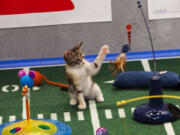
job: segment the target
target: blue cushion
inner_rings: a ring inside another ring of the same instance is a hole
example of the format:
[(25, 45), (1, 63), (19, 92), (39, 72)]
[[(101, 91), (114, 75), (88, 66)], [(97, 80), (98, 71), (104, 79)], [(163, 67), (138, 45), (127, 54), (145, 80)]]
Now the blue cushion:
[[(113, 86), (117, 87), (118, 88), (148, 88), (149, 86), (149, 80), (153, 77), (154, 73), (154, 72), (138, 71), (129, 71), (127, 72), (123, 72), (118, 75), (115, 80), (113, 84)], [(179, 75), (173, 72), (165, 71), (167, 72), (155, 72), (157, 74), (161, 77), (161, 81), (163, 89), (164, 88), (179, 88), (180, 84), (180, 80)]]

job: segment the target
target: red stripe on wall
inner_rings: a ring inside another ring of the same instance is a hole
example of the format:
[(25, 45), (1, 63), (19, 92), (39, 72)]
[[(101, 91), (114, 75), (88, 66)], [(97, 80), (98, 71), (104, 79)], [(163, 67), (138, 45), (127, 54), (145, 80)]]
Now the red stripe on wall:
[(0, 0), (0, 15), (20, 14), (29, 13), (47, 12), (63, 11), (68, 10), (73, 10), (74, 8), (74, 6), (71, 0)]

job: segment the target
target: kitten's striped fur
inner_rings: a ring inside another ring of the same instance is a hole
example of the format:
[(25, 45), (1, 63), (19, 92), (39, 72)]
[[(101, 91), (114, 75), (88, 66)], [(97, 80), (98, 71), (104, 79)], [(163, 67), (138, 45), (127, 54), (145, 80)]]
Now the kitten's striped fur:
[(84, 54), (83, 54), (81, 49), (82, 47), (82, 43), (70, 50), (67, 50), (64, 55), (64, 58), (66, 62), (66, 72), (67, 78), (69, 85), (68, 91), (70, 98), (70, 105), (77, 105), (75, 104), (79, 103), (79, 109), (84, 109), (86, 108), (86, 104), (85, 99), (95, 99), (100, 102), (103, 102), (104, 100), (101, 90), (97, 83), (96, 83), (92, 80), (92, 76), (96, 74), (100, 70), (102, 63), (104, 60), (106, 55), (109, 51), (109, 49), (108, 45), (104, 45), (101, 49), (97, 57), (93, 63), (90, 63), (84, 59)]

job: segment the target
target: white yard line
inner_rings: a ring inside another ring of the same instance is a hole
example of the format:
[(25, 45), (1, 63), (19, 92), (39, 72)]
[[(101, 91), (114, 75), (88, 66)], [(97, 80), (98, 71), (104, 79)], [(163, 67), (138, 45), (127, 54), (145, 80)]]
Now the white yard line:
[(100, 126), (98, 114), (95, 101), (94, 100), (90, 100), (89, 102), (89, 106), (91, 118), (93, 128), (94, 132), (93, 131), (94, 135), (96, 135), (96, 131)]
[(3, 119), (1, 115), (0, 118), (0, 126), (3, 122), (2, 123)]
[(69, 122), (67, 121), (71, 121), (70, 112), (64, 112), (64, 121)]
[(78, 119), (79, 121), (83, 121), (84, 119), (84, 115), (82, 111), (78, 111), (77, 113)]
[(26, 100), (24, 96), (23, 95), (22, 101), (23, 99), (23, 104), (22, 117), (23, 119), (27, 119), (26, 116)]
[(44, 115), (42, 114), (37, 114), (37, 118), (42, 119), (44, 118)]
[(144, 69), (144, 71), (151, 71), (149, 64), (147, 59), (142, 59), (141, 62)]
[[(22, 116), (23, 119), (27, 119), (26, 116), (26, 99), (24, 95), (22, 99), (23, 101), (22, 100), (23, 105)], [(29, 67), (26, 67), (22, 69), (26, 72), (27, 75), (29, 71)], [(30, 106), (30, 98), (29, 100), (29, 108)]]
[(41, 88), (38, 86), (33, 86), (32, 90), (35, 91), (37, 91)]
[(131, 112), (133, 113), (135, 109), (136, 108), (131, 108)]
[(26, 73), (27, 75), (29, 72), (30, 68), (28, 67), (24, 67), (23, 69)]
[(110, 81), (103, 82), (106, 83), (110, 83), (110, 84), (114, 83), (114, 80), (110, 80)]
[(57, 120), (58, 118), (57, 117), (57, 113), (52, 113), (50, 114), (51, 120)]
[(15, 121), (16, 120), (16, 116), (12, 115), (14, 116), (9, 116), (9, 122)]
[(112, 113), (110, 109), (106, 109), (105, 112), (106, 119), (112, 119)]
[[(175, 133), (172, 125), (169, 121), (168, 123), (164, 123), (164, 124), (166, 131), (167, 135), (175, 135)], [(144, 60), (141, 60), (143, 67), (145, 71), (151, 71), (149, 64), (147, 59), (142, 59)]]
[(164, 123), (165, 128), (167, 135), (175, 135), (175, 133), (171, 123), (169, 121), (168, 123)]
[(119, 117), (121, 118), (125, 118), (126, 117), (125, 112), (123, 108), (119, 108), (121, 109), (118, 109)]

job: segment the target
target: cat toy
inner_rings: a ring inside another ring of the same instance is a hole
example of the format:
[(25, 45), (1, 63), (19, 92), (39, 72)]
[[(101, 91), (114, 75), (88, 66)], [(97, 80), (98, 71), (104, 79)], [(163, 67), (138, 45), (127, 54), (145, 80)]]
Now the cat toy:
[(123, 45), (121, 53), (116, 59), (115, 61), (110, 61), (110, 65), (111, 63), (110, 68), (110, 69), (114, 75), (116, 74), (121, 70), (123, 72), (125, 72), (126, 56), (126, 54), (129, 50), (129, 46), (130, 45), (127, 44)]
[(72, 130), (71, 127), (66, 124), (65, 123), (54, 120), (42, 119), (31, 119), (30, 116), (29, 100), (30, 98), (30, 88), (32, 88), (34, 84), (33, 78), (34, 80), (35, 76), (35, 72), (33, 71), (29, 71), (28, 75), (24, 70), (20, 70), (18, 73), (18, 75), (20, 78), (20, 83), (22, 86), (23, 87), (22, 92), (22, 96), (26, 98), (26, 118), (28, 119), (15, 121), (10, 122), (0, 125), (0, 134), (3, 135), (15, 135), (13, 134), (20, 135), (70, 135), (72, 134)]
[(34, 83), (33, 79), (35, 78), (35, 72), (33, 71), (29, 71), (29, 74), (26, 75), (26, 72), (24, 70), (20, 70), (18, 73), (18, 75), (20, 78), (20, 83), (23, 87), (22, 94), (22, 96), (25, 96), (26, 102), (26, 117), (28, 122), (30, 119), (30, 114), (29, 103), (30, 95), (29, 88), (32, 88)]
[(129, 24), (127, 25), (126, 26), (127, 33), (128, 37), (129, 47), (131, 50), (131, 33), (132, 25)]
[(110, 61), (110, 70), (113, 72), (111, 73), (115, 75), (120, 71), (125, 72), (126, 57), (126, 53), (131, 49), (131, 31), (132, 27), (129, 23), (127, 26), (126, 24), (126, 28), (128, 37), (129, 46), (128, 44), (123, 45), (121, 53), (116, 59), (115, 61)]
[(96, 131), (96, 135), (108, 135), (108, 130), (106, 128), (102, 127), (98, 128)]
[(68, 87), (69, 86), (64, 84), (51, 81), (48, 80), (47, 77), (46, 77), (39, 72), (38, 71), (34, 71), (35, 75), (34, 79), (33, 77), (34, 82), (34, 86), (40, 86), (41, 85), (43, 80), (49, 84), (61, 87), (63, 89), (67, 89)]
[(178, 108), (174, 105), (163, 101), (163, 97), (174, 98), (178, 98), (179, 100), (179, 97), (176, 97), (168, 95), (163, 95), (162, 90), (162, 78), (158, 73), (156, 70), (156, 60), (154, 50), (154, 48), (150, 32), (149, 28), (144, 15), (140, 1), (137, 2), (138, 8), (139, 8), (143, 18), (148, 32), (149, 38), (151, 44), (153, 57), (154, 65), (154, 70), (153, 75), (149, 80), (149, 85), (150, 83), (149, 89), (150, 87), (149, 96), (145, 97), (142, 97), (125, 101), (117, 102), (117, 105), (122, 105), (132, 101), (134, 101), (142, 99), (149, 98), (149, 103), (146, 103), (139, 106), (135, 108), (135, 109), (133, 112), (133, 118), (137, 121), (144, 123), (155, 124), (159, 124), (167, 122), (171, 122), (178, 119), (180, 115), (180, 109)]
[(176, 99), (180, 99), (180, 96), (168, 95), (153, 95), (151, 96), (146, 96), (134, 98), (126, 100), (124, 100), (116, 102), (117, 107), (118, 106), (122, 106), (130, 102), (134, 102), (135, 101), (147, 99), (154, 98), (169, 98)]

